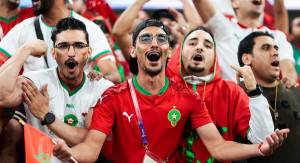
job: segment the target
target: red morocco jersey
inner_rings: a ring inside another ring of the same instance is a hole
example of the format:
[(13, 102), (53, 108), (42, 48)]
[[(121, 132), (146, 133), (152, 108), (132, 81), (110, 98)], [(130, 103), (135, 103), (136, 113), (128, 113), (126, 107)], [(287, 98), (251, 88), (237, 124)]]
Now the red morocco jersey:
[[(188, 120), (191, 122), (192, 128), (197, 128), (208, 123), (212, 122), (208, 114), (205, 104), (196, 93), (178, 84), (174, 81), (166, 78), (166, 83), (164, 87), (157, 95), (153, 95), (138, 85), (135, 76), (133, 82), (143, 121), (147, 138), (149, 144), (148, 149), (162, 159), (165, 160), (173, 154), (178, 147), (185, 125)], [(113, 135), (113, 157), (115, 162), (136, 163), (141, 163), (145, 154), (145, 149), (143, 145), (136, 114), (129, 89), (128, 81), (108, 89), (102, 96), (96, 105), (94, 111), (91, 125), (89, 129), (98, 130), (108, 135), (112, 127)], [(174, 158), (169, 162), (175, 162)], [(176, 112), (176, 118), (172, 120), (173, 119)]]
[[(33, 9), (34, 8), (31, 7), (27, 8), (22, 8), (17, 15), (14, 16), (8, 19), (1, 17), (0, 18), (0, 25), (2, 29), (2, 31), (0, 31), (1, 34), (1, 32), (3, 33), (3, 37), (16, 25), (26, 19), (34, 16)], [(3, 38), (0, 38), (0, 42), (2, 39)]]

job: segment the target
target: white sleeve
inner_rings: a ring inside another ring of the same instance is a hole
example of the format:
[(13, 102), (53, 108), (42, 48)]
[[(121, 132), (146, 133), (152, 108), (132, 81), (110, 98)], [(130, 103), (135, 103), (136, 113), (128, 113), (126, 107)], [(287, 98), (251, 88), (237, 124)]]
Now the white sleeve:
[(247, 135), (248, 140), (254, 144), (257, 144), (261, 142), (265, 141), (266, 137), (273, 132), (274, 132), (274, 126), (271, 114), (269, 110), (269, 105), (267, 99), (262, 95), (259, 96), (254, 98), (249, 97), (250, 102), (249, 105), (251, 116), (249, 123), (250, 129), (249, 133)]
[(273, 32), (276, 45), (278, 45), (279, 49), (278, 48), (280, 60), (288, 59), (293, 61), (294, 62), (295, 62), (293, 56), (293, 50), (291, 45), (288, 41), (286, 35), (282, 32), (277, 30)]

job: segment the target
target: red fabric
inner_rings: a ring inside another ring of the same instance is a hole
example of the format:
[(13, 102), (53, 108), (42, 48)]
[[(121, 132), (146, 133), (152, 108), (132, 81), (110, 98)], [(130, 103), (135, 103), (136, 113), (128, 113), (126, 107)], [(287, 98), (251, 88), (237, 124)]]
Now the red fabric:
[[(145, 95), (136, 89), (135, 90), (140, 109), (149, 145), (148, 146), (149, 150), (161, 158), (164, 159), (168, 158), (177, 148), (179, 144), (183, 130), (188, 119), (191, 120), (193, 127), (197, 128), (203, 125), (211, 122), (204, 104), (199, 97), (193, 92), (179, 85), (171, 79), (168, 88), (162, 95)], [(102, 103), (98, 102), (95, 107), (91, 125), (89, 129), (97, 130), (109, 134), (112, 126), (113, 136), (113, 158), (116, 163), (120, 162), (141, 163), (145, 153), (145, 148), (143, 147), (142, 140), (134, 107), (132, 102), (128, 84), (128, 82), (124, 82), (120, 84), (109, 88), (102, 96)], [(181, 117), (174, 128), (168, 118), (168, 113), (175, 108), (180, 112)], [(170, 162), (174, 163), (176, 159), (172, 159)], [(130, 122), (128, 116), (131, 116)]]
[(30, 124), (25, 123), (24, 126), (24, 132), (25, 150), (26, 162), (31, 163), (50, 162), (53, 150), (53, 144), (52, 140), (49, 136), (38, 130), (29, 125)]
[(111, 21), (112, 26), (114, 25), (118, 17), (117, 16), (114, 12), (113, 10), (106, 1), (100, 0), (87, 0), (86, 5), (88, 10), (97, 13), (97, 15), (100, 15), (104, 17), (104, 19), (109, 19), (110, 23)]
[[(244, 90), (235, 83), (230, 81), (225, 81), (221, 79), (221, 75), (219, 65), (216, 57), (216, 67), (212, 66), (212, 73), (215, 69), (215, 75), (212, 80), (206, 83), (206, 87), (204, 83), (194, 86), (187, 83), (188, 88), (192, 90), (196, 90), (201, 97), (203, 96), (203, 92), (205, 87), (204, 103), (205, 102), (208, 112), (212, 119), (214, 123), (217, 127), (225, 127), (229, 130), (222, 135), (225, 140), (234, 140), (236, 137), (241, 136), (245, 138), (249, 127), (250, 114), (249, 107), (249, 99)], [(181, 49), (181, 45), (180, 45), (173, 56), (169, 63), (167, 68), (172, 75), (171, 77), (175, 80), (180, 84), (184, 86), (186, 85), (180, 74), (179, 67), (180, 63)], [(211, 156), (208, 152), (203, 144), (200, 139), (195, 139), (192, 145), (192, 149), (195, 155), (197, 160), (201, 162), (206, 162)], [(186, 155), (178, 151), (178, 162), (187, 162)], [(187, 149), (187, 139), (182, 138), (180, 146)], [(190, 133), (190, 129), (187, 128), (185, 133)], [(196, 162), (194, 158), (192, 162)]]
[(34, 16), (33, 12), (33, 8), (31, 7), (29, 8), (22, 8), (18, 14), (18, 17), (16, 19), (9, 22), (6, 22), (2, 20), (0, 20), (1, 27), (2, 27), (4, 37), (15, 25), (16, 25), (26, 19)]

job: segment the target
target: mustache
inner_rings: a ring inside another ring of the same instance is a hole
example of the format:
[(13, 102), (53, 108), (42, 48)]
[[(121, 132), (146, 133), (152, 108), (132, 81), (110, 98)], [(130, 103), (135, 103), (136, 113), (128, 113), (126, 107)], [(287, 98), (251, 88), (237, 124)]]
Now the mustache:
[(77, 67), (78, 63), (74, 58), (69, 58), (65, 61), (64, 65), (65, 63), (65, 66), (69, 66), (67, 65), (71, 63), (76, 65)]

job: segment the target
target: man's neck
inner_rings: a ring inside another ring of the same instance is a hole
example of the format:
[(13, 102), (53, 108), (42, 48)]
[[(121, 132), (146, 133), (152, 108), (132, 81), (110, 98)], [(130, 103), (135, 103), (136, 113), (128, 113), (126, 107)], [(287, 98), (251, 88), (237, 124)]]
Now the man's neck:
[(84, 73), (80, 73), (82, 74), (74, 80), (69, 80), (62, 75), (62, 74), (59, 70), (59, 76), (68, 87), (70, 90), (74, 90), (75, 89), (80, 85), (83, 80), (84, 76)]
[(155, 76), (151, 76), (147, 74), (139, 73), (136, 78), (137, 81), (140, 86), (148, 91), (152, 94), (158, 94), (162, 89), (165, 85), (166, 81), (165, 77), (165, 73), (161, 73)]
[(260, 19), (259, 21), (259, 17), (252, 17), (248, 15), (242, 16), (244, 15), (237, 15), (238, 21), (241, 24), (249, 28), (254, 29), (260, 26), (261, 24)]
[(20, 10), (20, 7), (17, 7), (14, 9), (13, 10), (8, 7), (7, 5), (2, 3), (0, 6), (0, 16), (8, 19), (16, 15), (17, 15)]
[(263, 87), (271, 87), (269, 88), (274, 87), (276, 87), (276, 83), (277, 81), (276, 80), (267, 82), (268, 81), (259, 80), (261, 79), (256, 78), (257, 83), (259, 84)]
[(70, 12), (65, 5), (66, 4), (60, 5), (56, 3), (55, 3), (51, 9), (46, 13), (42, 15), (43, 20), (44, 20), (49, 23), (55, 25), (56, 25), (59, 20), (63, 18), (65, 18), (69, 16)]

